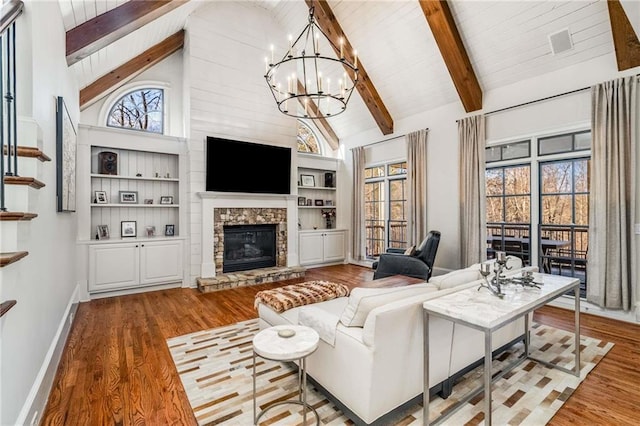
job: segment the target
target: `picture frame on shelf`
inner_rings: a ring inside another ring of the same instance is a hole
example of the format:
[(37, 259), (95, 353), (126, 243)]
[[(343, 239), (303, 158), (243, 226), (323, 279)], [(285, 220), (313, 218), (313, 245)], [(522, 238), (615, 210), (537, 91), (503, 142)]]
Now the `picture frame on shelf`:
[(333, 207), (334, 205), (334, 201), (332, 200), (325, 200), (325, 201), (324, 205), (326, 206)]
[(306, 197), (298, 197), (298, 206), (305, 206), (306, 204)]
[(108, 202), (106, 191), (94, 191), (94, 200), (96, 204), (107, 204)]
[(97, 228), (97, 239), (100, 240), (105, 240), (109, 239), (109, 230), (108, 225), (98, 225)]
[(175, 225), (171, 224), (167, 224), (166, 226), (165, 224), (165, 236), (174, 236), (175, 234)]
[(316, 176), (312, 175), (301, 174), (300, 176), (300, 180), (301, 186), (306, 187), (315, 187), (315, 177)]
[(173, 204), (173, 196), (162, 196), (161, 195), (159, 204), (161, 204), (168, 205)]
[(313, 206), (313, 200), (311, 199), (307, 199), (306, 202), (306, 206)]
[(136, 191), (119, 191), (119, 202), (122, 204), (137, 204), (138, 202), (138, 192)]
[(152, 199), (144, 199), (144, 204), (149, 205), (150, 205), (154, 204), (154, 200)]
[(155, 237), (155, 234), (156, 230), (155, 226), (146, 226), (145, 228), (147, 237)]
[(314, 201), (314, 205), (317, 206), (324, 206), (324, 200), (319, 199), (315, 199)]
[(137, 235), (137, 222), (135, 221), (121, 221), (121, 237), (124, 238), (135, 238)]

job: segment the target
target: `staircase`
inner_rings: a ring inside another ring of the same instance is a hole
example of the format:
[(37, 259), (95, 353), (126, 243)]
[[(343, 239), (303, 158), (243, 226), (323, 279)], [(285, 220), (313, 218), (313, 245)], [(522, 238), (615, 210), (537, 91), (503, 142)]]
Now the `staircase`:
[[(5, 290), (4, 286), (17, 285), (17, 271), (4, 272), (11, 269), (12, 265), (28, 256), (28, 251), (23, 249), (27, 242), (21, 239), (28, 235), (28, 228), (25, 235), (23, 228), (38, 215), (28, 209), (35, 206), (37, 201), (31, 191), (36, 191), (46, 185), (34, 177), (41, 170), (36, 163), (51, 160), (36, 146), (39, 141), (36, 122), (18, 121), (15, 95), (17, 74), (16, 69), (16, 21), (23, 11), (24, 5), (20, 0), (2, 1), (0, 13), (0, 46), (5, 46), (0, 55), (0, 231), (0, 298), (7, 292), (11, 293), (11, 288)], [(0, 304), (0, 318), (16, 305), (16, 300), (3, 300)], [(25, 145), (18, 146), (19, 141)]]
[[(37, 219), (38, 215), (35, 211), (38, 207), (39, 190), (46, 186), (39, 178), (42, 174), (43, 167), (49, 167), (46, 163), (51, 162), (51, 158), (42, 152), (38, 147), (38, 130), (36, 122), (21, 120), (18, 125), (19, 142), (23, 144), (15, 148), (4, 144), (1, 158), (4, 163), (4, 170), (3, 185), (0, 185), (2, 199), (5, 210), (0, 212), (0, 275), (3, 286), (16, 285), (17, 276), (12, 269), (14, 264), (23, 260), (28, 257), (28, 249), (30, 230), (30, 222)], [(16, 300), (2, 300), (0, 307), (0, 316), (4, 315), (17, 304)], [(12, 162), (11, 175), (6, 175), (8, 161)]]

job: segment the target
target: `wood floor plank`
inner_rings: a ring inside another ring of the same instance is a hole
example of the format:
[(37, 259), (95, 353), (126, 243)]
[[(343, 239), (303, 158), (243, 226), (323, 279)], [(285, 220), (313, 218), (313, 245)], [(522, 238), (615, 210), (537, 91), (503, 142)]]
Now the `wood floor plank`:
[[(195, 289), (172, 289), (96, 300), (80, 304), (73, 327), (65, 347), (42, 421), (43, 425), (166, 424), (197, 425), (166, 345), (166, 339), (197, 331), (226, 325), (257, 317), (253, 302), (256, 291), (307, 280), (328, 280), (348, 285), (372, 279), (372, 270), (352, 265), (339, 265), (308, 270), (305, 278), (203, 294)], [(586, 314), (581, 316), (581, 334), (616, 343), (614, 347), (590, 374), (552, 419), (549, 425), (603, 424), (636, 425), (638, 404), (640, 400), (640, 326)], [(536, 311), (534, 318), (537, 322), (573, 331), (573, 312), (559, 308), (545, 307)]]

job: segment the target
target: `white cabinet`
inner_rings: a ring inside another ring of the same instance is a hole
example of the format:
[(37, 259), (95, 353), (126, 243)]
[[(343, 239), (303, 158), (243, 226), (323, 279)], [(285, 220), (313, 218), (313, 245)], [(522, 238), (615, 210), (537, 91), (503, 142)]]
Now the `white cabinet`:
[(139, 287), (149, 285), (169, 283), (182, 281), (183, 276), (182, 265), (182, 240), (162, 240), (158, 241), (144, 240), (137, 240), (130, 242), (107, 243), (93, 244), (89, 245), (89, 292), (99, 292)]
[(300, 231), (299, 236), (299, 249), (300, 247), (299, 260), (301, 265), (306, 265), (336, 262), (342, 262), (345, 258), (345, 246), (346, 230), (315, 230), (313, 231)]

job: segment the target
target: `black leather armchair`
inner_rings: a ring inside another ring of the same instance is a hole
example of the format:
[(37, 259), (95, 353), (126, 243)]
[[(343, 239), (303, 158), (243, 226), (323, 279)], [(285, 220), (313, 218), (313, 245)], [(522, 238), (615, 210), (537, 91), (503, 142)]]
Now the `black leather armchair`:
[(431, 276), (441, 234), (439, 231), (431, 230), (412, 255), (405, 255), (404, 250), (394, 249), (390, 249), (385, 253), (380, 255), (379, 261), (373, 264), (374, 272), (374, 280), (394, 275), (403, 275), (421, 279), (428, 280)]

